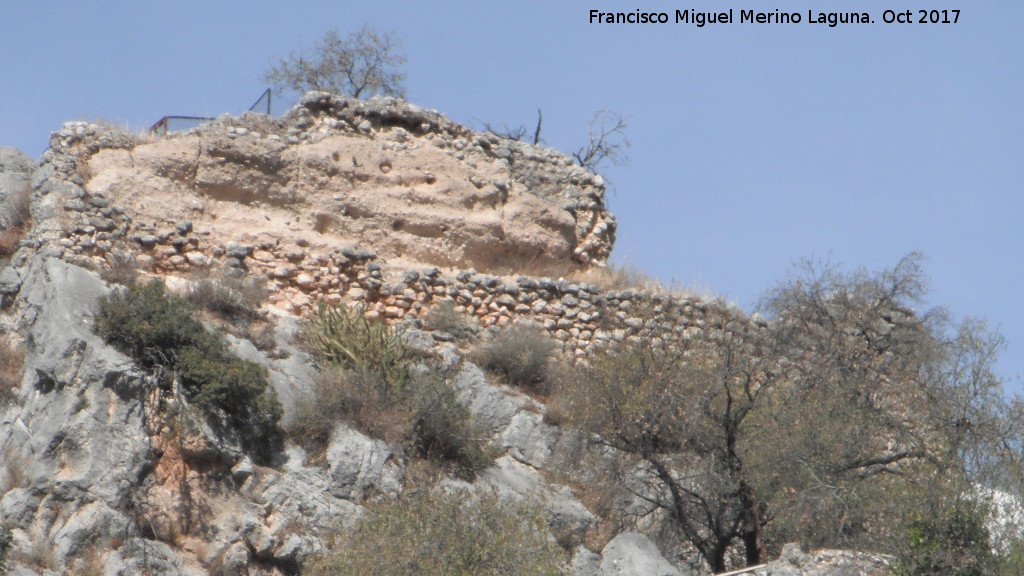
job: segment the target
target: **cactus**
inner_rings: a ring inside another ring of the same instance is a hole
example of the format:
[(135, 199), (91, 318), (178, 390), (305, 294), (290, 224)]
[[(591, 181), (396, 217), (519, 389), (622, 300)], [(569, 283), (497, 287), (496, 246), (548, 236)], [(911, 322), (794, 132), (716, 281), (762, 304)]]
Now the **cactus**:
[(350, 307), (344, 305), (330, 306), (321, 303), (310, 319), (311, 326), (310, 341), (324, 361), (335, 364), (345, 369), (355, 371), (367, 376), (374, 376), (379, 379), (381, 400), (387, 403), (397, 398), (409, 377), (409, 367), (412, 361), (412, 355), (399, 333), (386, 323), (371, 321), (366, 318), (366, 309), (361, 305)]

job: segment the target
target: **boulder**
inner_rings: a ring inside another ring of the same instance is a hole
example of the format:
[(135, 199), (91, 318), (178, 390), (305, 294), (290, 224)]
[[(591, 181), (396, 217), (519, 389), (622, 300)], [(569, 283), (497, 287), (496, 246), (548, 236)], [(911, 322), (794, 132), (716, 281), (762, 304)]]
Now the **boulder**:
[(602, 553), (601, 568), (600, 576), (684, 576), (684, 573), (667, 561), (649, 538), (641, 534), (632, 532), (626, 532), (618, 535), (606, 545)]

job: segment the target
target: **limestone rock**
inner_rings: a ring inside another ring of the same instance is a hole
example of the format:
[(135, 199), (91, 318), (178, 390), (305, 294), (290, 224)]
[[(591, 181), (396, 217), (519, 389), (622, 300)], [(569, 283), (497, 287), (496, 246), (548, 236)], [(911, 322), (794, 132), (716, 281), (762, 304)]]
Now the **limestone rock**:
[(576, 499), (568, 488), (545, 482), (536, 470), (506, 456), (497, 460), (492, 467), (482, 473), (481, 483), (494, 488), (498, 494), (514, 500), (530, 502), (542, 506), (546, 513), (548, 523), (552, 532), (560, 541), (573, 544), (581, 542), (586, 531), (597, 519), (585, 506)]
[[(4, 206), (11, 195), (19, 192), (30, 185), (32, 174), (35, 168), (35, 164), (33, 160), (18, 149), (7, 147), (0, 147), (0, 207)], [(8, 226), (6, 210), (0, 210), (0, 229)]]
[(627, 532), (618, 535), (606, 545), (602, 553), (601, 568), (601, 576), (684, 576), (684, 573), (675, 567), (665, 559), (652, 541), (641, 533)]
[(602, 576), (601, 569), (601, 556), (582, 546), (579, 546), (574, 550), (571, 562), (571, 569), (574, 576)]
[(754, 576), (892, 576), (892, 558), (884, 555), (859, 552), (835, 550), (819, 550), (805, 554), (797, 544), (791, 543), (785, 545), (779, 558), (752, 572)]
[(340, 498), (357, 499), (377, 495), (397, 495), (401, 490), (402, 473), (400, 467), (396, 464), (390, 447), (383, 441), (370, 438), (344, 425), (338, 425), (334, 432), (327, 450), (326, 456), (332, 481), (332, 493)]
[(462, 368), (454, 379), (453, 386), (458, 391), (460, 402), (469, 407), (474, 425), (486, 433), (496, 434), (508, 427), (514, 416), (531, 402), (526, 398), (510, 396), (501, 389), (489, 383), (480, 368), (469, 362), (464, 362)]

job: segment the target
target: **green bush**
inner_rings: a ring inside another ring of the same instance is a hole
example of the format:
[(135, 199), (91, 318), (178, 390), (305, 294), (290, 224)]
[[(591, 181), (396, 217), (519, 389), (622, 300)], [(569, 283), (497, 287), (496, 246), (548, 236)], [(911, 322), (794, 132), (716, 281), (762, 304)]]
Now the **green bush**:
[(483, 368), (496, 372), (504, 376), (509, 384), (532, 389), (541, 393), (547, 393), (546, 383), (549, 377), (550, 359), (556, 345), (541, 328), (528, 324), (515, 324), (501, 332), (498, 336), (479, 351), (478, 358)]
[(471, 499), (462, 494), (439, 494), (435, 492), (420, 492), (397, 501), (369, 504), (365, 517), (351, 530), (338, 536), (328, 547), (329, 553), (312, 561), (304, 573), (310, 576), (344, 574), (350, 576), (446, 576), (509, 575), (558, 576), (569, 574), (565, 554), (549, 536), (543, 513), (536, 509), (500, 501), (493, 494)]
[(214, 346), (213, 338), (198, 319), (193, 316), (190, 304), (184, 299), (167, 294), (164, 284), (155, 278), (150, 283), (116, 291), (101, 301), (99, 314), (96, 319), (96, 331), (107, 342), (133, 358), (148, 370), (159, 367), (172, 368), (177, 362), (178, 351), (188, 346), (204, 349)]
[(971, 502), (961, 501), (954, 504), (950, 510), (937, 512), (911, 521), (906, 526), (907, 544), (903, 553), (899, 555), (894, 571), (897, 576), (985, 576), (994, 572), (996, 559), (992, 553), (989, 540), (989, 534), (984, 525), (984, 512)]
[(211, 332), (195, 317), (188, 301), (167, 293), (162, 281), (154, 280), (147, 284), (133, 286), (113, 292), (102, 300), (96, 322), (96, 332), (112, 345), (133, 358), (143, 367), (161, 374), (165, 385), (175, 378), (180, 383), (185, 396), (209, 417), (226, 416), (227, 422), (239, 433), (244, 447), (259, 460), (265, 462), (280, 445), (282, 438), (278, 425), (282, 410), (263, 368), (252, 362), (240, 359), (229, 352), (226, 342), (218, 335)]

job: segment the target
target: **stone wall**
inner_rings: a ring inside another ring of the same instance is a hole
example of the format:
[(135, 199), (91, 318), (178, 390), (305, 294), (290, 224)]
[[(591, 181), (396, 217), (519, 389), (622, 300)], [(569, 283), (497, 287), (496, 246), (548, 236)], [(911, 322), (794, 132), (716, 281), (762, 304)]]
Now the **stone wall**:
[(338, 248), (325, 254), (310, 254), (303, 246), (283, 244), (268, 237), (264, 243), (244, 244), (232, 241), (222, 245), (211, 242), (213, 234), (185, 220), (161, 229), (137, 224), (126, 215), (126, 208), (76, 186), (61, 215), (64, 233), (56, 242), (69, 262), (97, 269), (107, 268), (130, 255), (142, 271), (158, 274), (200, 278), (225, 274), (231, 276), (254, 275), (268, 278), (270, 304), (292, 314), (305, 315), (319, 303), (364, 303), (374, 316), (390, 320), (421, 318), (442, 301), (454, 303), (456, 311), (475, 317), (482, 327), (503, 326), (517, 320), (528, 320), (542, 326), (572, 354), (579, 357), (601, 344), (642, 336), (668, 340), (694, 337), (703, 332), (744, 332), (754, 326), (745, 314), (718, 301), (678, 297), (641, 290), (602, 291), (597, 285), (543, 277), (494, 275), (433, 267), (394, 269), (372, 251), (351, 246)]

